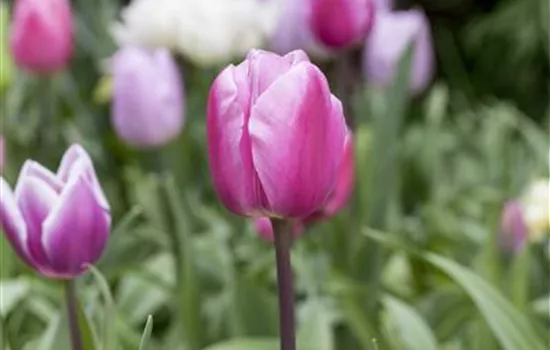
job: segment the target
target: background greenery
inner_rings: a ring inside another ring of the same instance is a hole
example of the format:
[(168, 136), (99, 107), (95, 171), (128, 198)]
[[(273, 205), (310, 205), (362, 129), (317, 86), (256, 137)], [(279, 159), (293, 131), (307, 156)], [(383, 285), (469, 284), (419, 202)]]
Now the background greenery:
[[(405, 97), (407, 62), (406, 56), (393, 86), (386, 93), (368, 88), (355, 96), (357, 160), (356, 191), (348, 208), (332, 220), (312, 226), (292, 249), (296, 278), (300, 350), (412, 349), (425, 350), (541, 350), (550, 348), (550, 241), (529, 244), (521, 254), (513, 256), (499, 250), (499, 216), (504, 201), (521, 193), (533, 179), (549, 176), (549, 27), (547, 0), (423, 0), (421, 4), (430, 16), (437, 54), (438, 74), (433, 87), (412, 101)], [(102, 273), (90, 273), (78, 280), (87, 349), (139, 349), (148, 315), (154, 320), (150, 339), (143, 342), (142, 349), (169, 349), (248, 350), (277, 349), (277, 321), (273, 247), (257, 238), (250, 223), (225, 211), (212, 189), (206, 156), (205, 95), (218, 69), (202, 70), (180, 60), (187, 90), (187, 126), (179, 139), (159, 152), (138, 152), (125, 146), (114, 134), (109, 121), (108, 84), (101, 71), (105, 60), (116, 50), (108, 29), (123, 4), (106, 0), (73, 0), (77, 21), (77, 53), (69, 70), (47, 81), (11, 68), (4, 52), (0, 52), (1, 82), (1, 131), (7, 142), (7, 164), (3, 175), (13, 184), (23, 160), (31, 157), (54, 169), (68, 143), (80, 142), (91, 154), (113, 209), (114, 227), (108, 250), (96, 268)], [(40, 277), (23, 266), (2, 237), (0, 269), (0, 348), (15, 350), (69, 350), (60, 284)], [(398, 7), (405, 8), (414, 4), (402, 2)], [(2, 39), (5, 44), (6, 28), (2, 27)]]

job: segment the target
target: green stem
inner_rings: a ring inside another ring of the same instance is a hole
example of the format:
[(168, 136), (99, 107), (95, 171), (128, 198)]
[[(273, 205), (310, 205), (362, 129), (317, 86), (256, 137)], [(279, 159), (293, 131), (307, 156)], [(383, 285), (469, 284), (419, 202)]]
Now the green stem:
[(276, 258), (279, 301), (279, 311), (281, 350), (296, 350), (295, 324), (294, 307), (294, 299), (293, 276), (291, 261), (292, 228), (290, 222), (286, 221), (273, 220), (273, 224), (275, 232), (275, 244)]
[(79, 327), (78, 316), (78, 305), (75, 288), (74, 281), (71, 280), (64, 283), (65, 290), (65, 297), (68, 316), (68, 320), (72, 350), (82, 350), (82, 344), (80, 331)]

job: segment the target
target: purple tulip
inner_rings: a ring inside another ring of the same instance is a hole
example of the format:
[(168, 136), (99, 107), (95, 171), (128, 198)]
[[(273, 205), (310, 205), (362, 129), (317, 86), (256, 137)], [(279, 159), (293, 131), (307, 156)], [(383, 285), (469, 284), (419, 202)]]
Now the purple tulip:
[(330, 56), (329, 50), (317, 41), (314, 37), (309, 24), (309, 20), (311, 13), (311, 7), (309, 4), (310, 0), (283, 0), (281, 13), (276, 27), (270, 39), (270, 43), (269, 47), (276, 53), (283, 55), (295, 50), (300, 49), (304, 50), (310, 55), (317, 58), (325, 58)]
[(225, 206), (236, 214), (256, 217), (305, 218), (323, 205), (335, 187), (347, 131), (341, 103), (330, 91), (328, 83), (322, 72), (309, 61), (306, 54), (299, 50), (283, 56), (253, 49), (242, 64), (227, 67), (216, 79), (209, 93), (207, 115), (207, 130), (210, 164), (214, 185)]
[(45, 276), (60, 279), (72, 279), (85, 272), (88, 264), (97, 262), (105, 247), (109, 234), (111, 217), (108, 203), (96, 177), (92, 162), (85, 150), (78, 145), (73, 145), (66, 151), (56, 175), (36, 162), (28, 160), (21, 170), (14, 193), (4, 178), (0, 178), (1, 185), (0, 220), (1, 226), (14, 250), (27, 264)]
[(11, 50), (15, 63), (20, 67), (38, 73), (51, 73), (63, 68), (69, 63), (72, 53), (72, 42), (73, 26), (70, 5), (67, 0), (17, 0), (15, 4), (10, 39)]
[(177, 65), (168, 51), (162, 50), (151, 51), (134, 47), (126, 47), (119, 50), (113, 58), (111, 67), (114, 86), (112, 112), (112, 123), (117, 134), (126, 142), (135, 147), (144, 148), (161, 146), (178, 136), (184, 124), (184, 90)]
[(388, 87), (394, 76), (401, 58), (410, 44), (414, 44), (409, 90), (412, 95), (418, 94), (425, 90), (432, 78), (434, 69), (434, 53), (428, 19), (421, 10), (414, 9), (409, 11), (395, 12), (381, 12), (377, 14), (376, 24), (366, 41), (366, 45), (363, 60), (363, 69), (366, 79), (375, 86)]
[(374, 20), (375, 8), (373, 0), (312, 0), (311, 3), (312, 8), (310, 20), (310, 24), (313, 32), (317, 39), (327, 47), (336, 49), (345, 48), (360, 43), (367, 35), (371, 29)]
[(527, 225), (524, 216), (521, 204), (518, 201), (512, 200), (506, 203), (502, 212), (500, 227), (500, 238), (501, 248), (507, 252), (518, 253), (523, 247), (528, 239), (529, 233)]
[[(263, 239), (268, 242), (273, 243), (274, 241), (274, 232), (272, 223), (270, 218), (266, 217), (254, 218), (254, 226), (259, 237)], [(293, 232), (293, 236), (296, 238), (300, 236), (304, 233), (305, 229), (303, 223), (299, 220), (293, 220), (292, 225)]]

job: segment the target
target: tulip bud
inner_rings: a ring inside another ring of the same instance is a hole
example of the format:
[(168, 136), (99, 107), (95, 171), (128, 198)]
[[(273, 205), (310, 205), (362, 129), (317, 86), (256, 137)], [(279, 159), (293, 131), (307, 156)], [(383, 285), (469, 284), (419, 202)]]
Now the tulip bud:
[(277, 25), (270, 39), (270, 48), (275, 52), (283, 55), (298, 49), (302, 49), (311, 55), (317, 58), (325, 58), (330, 55), (329, 50), (316, 41), (308, 23), (311, 11), (311, 7), (308, 2), (312, 0), (283, 0), (282, 9), (278, 17)]
[(528, 238), (528, 229), (524, 219), (524, 217), (520, 203), (516, 201), (510, 201), (505, 204), (501, 217), (500, 232), (500, 240), (502, 249), (511, 253), (518, 253), (522, 249)]
[(310, 23), (313, 32), (319, 41), (328, 47), (337, 49), (347, 47), (359, 43), (365, 39), (371, 28), (374, 20), (375, 8), (373, 0), (311, 0), (312, 9)]
[(255, 217), (304, 218), (323, 206), (335, 186), (347, 131), (340, 101), (331, 94), (327, 80), (321, 71), (310, 62), (303, 51), (296, 51), (284, 56), (253, 49), (241, 65), (227, 67), (216, 79), (209, 93), (207, 112), (207, 130), (210, 166), (215, 187), (225, 206), (236, 214)]
[(179, 135), (184, 123), (184, 89), (176, 64), (168, 51), (164, 50), (150, 51), (133, 47), (127, 47), (119, 50), (112, 59), (113, 88), (112, 121), (115, 131), (124, 141), (133, 146), (143, 148), (161, 146)]
[[(272, 223), (270, 218), (266, 217), (262, 217), (254, 219), (254, 224), (257, 234), (263, 239), (268, 242), (273, 243), (274, 241), (274, 232)], [(297, 219), (292, 222), (293, 236), (296, 238), (303, 234), (305, 229), (303, 223)]]
[(16, 0), (10, 38), (10, 44), (15, 63), (20, 67), (38, 73), (50, 73), (64, 68), (70, 60), (72, 52), (72, 38), (73, 26), (70, 5), (67, 0)]
[(431, 35), (428, 20), (422, 11), (414, 9), (409, 11), (395, 12), (382, 12), (378, 13), (375, 26), (367, 39), (363, 60), (363, 69), (366, 79), (375, 86), (388, 87), (396, 73), (400, 60), (408, 47), (413, 43), (413, 52), (409, 90), (412, 95), (418, 94), (425, 90), (432, 78), (434, 67), (434, 55)]
[(36, 162), (29, 160), (25, 163), (20, 173), (14, 193), (4, 178), (0, 178), (1, 193), (0, 210), (0, 224), (14, 250), (26, 263), (44, 276), (60, 279), (72, 279), (85, 272), (87, 264), (93, 264), (98, 260), (106, 245), (109, 234), (111, 218), (109, 206), (97, 179), (91, 160), (85, 150), (76, 144), (67, 149), (56, 175)]

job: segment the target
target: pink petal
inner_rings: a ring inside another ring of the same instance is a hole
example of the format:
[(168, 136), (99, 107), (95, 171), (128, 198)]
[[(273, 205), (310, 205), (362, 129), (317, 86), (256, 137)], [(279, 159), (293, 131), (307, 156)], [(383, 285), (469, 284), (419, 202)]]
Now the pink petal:
[(19, 178), (32, 177), (38, 178), (44, 182), (49, 186), (56, 192), (60, 192), (63, 186), (63, 182), (59, 179), (51, 171), (44, 167), (39, 163), (31, 160), (27, 160), (24, 164), (22, 168), (20, 173)]
[(21, 212), (17, 205), (15, 197), (8, 183), (2, 178), (0, 178), (0, 224), (16, 254), (30, 266), (35, 266), (34, 261), (29, 257), (27, 249), (27, 230), (25, 222)]
[(85, 270), (85, 264), (94, 263), (98, 260), (106, 245), (110, 228), (110, 216), (104, 210), (94, 194), (92, 185), (82, 176), (71, 180), (61, 195), (60, 204), (54, 209), (49, 217), (44, 221), (43, 228), (42, 244), (49, 259), (51, 270), (62, 276), (77, 276)]
[(57, 176), (64, 182), (68, 182), (71, 170), (77, 160), (82, 159), (80, 158), (90, 159), (88, 154), (83, 147), (78, 144), (72, 144), (67, 150), (64, 154), (61, 160), (60, 165), (57, 172)]
[(309, 63), (304, 62), (295, 66), (275, 82), (258, 99), (251, 112), (249, 131), (251, 136), (253, 161), (270, 206), (271, 214), (286, 217), (305, 217), (323, 205), (334, 187), (346, 133), (346, 128), (343, 116), (339, 110), (334, 110), (327, 81), (319, 69)]
[(353, 187), (355, 167), (353, 144), (351, 131), (349, 132), (345, 144), (336, 186), (327, 203), (325, 206), (324, 212), (329, 215), (334, 215), (346, 205), (352, 193)]
[(37, 265), (48, 266), (48, 261), (43, 249), (41, 242), (42, 230), (42, 224), (52, 209), (59, 201), (59, 196), (46, 182), (36, 177), (31, 177), (27, 176), (20, 179), (15, 190), (15, 198), (27, 226), (27, 246), (29, 254)]

